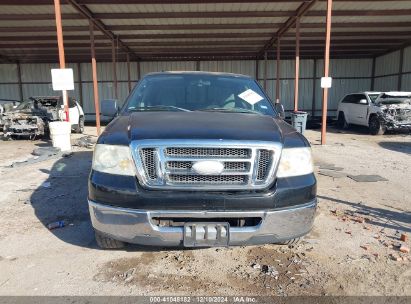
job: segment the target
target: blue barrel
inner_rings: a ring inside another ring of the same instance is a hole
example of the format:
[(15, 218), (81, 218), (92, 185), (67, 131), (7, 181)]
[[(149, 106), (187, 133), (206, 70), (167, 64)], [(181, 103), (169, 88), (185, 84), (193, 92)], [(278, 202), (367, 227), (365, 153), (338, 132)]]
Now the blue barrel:
[(307, 118), (308, 114), (307, 112), (300, 111), (296, 111), (291, 113), (291, 122), (293, 127), (300, 133), (304, 133), (306, 129)]

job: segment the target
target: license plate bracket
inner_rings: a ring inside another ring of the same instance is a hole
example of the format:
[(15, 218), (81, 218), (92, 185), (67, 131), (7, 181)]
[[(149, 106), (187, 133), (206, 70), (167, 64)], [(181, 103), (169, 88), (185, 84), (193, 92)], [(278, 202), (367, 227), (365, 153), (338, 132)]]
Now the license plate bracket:
[(229, 232), (230, 228), (229, 223), (195, 222), (189, 222), (184, 225), (183, 243), (185, 247), (224, 247), (228, 246), (229, 242)]

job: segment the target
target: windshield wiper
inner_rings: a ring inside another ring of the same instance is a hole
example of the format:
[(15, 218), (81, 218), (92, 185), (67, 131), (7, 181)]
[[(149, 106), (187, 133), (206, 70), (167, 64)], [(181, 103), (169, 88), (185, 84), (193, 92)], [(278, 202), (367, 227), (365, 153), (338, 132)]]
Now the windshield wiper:
[(174, 106), (160, 105), (156, 105), (152, 106), (136, 107), (132, 107), (128, 108), (128, 111), (144, 111), (149, 110), (147, 111), (154, 110), (165, 110), (170, 109), (187, 112), (191, 112), (190, 110)]
[(253, 110), (249, 109), (235, 108), (223, 108), (215, 107), (213, 108), (207, 108), (196, 110), (197, 111), (207, 111), (224, 112), (228, 112), (243, 113), (260, 114), (261, 114), (260, 112)]

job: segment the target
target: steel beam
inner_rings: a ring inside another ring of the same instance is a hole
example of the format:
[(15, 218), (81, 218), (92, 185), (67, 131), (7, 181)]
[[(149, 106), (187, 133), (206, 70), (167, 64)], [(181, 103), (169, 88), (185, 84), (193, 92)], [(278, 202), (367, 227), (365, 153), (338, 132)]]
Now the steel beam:
[(126, 56), (127, 64), (127, 75), (128, 89), (128, 93), (132, 92), (131, 91), (131, 73), (130, 60), (130, 56), (128, 52)]
[(97, 73), (96, 56), (94, 42), (94, 26), (93, 22), (89, 19), (90, 40), (91, 60), (92, 69), (93, 87), (93, 91), (94, 101), (96, 116), (96, 123), (97, 133), (98, 137), (101, 133), (100, 120), (100, 110), (99, 99), (98, 88)]
[(296, 34), (295, 53), (295, 74), (294, 93), (294, 112), (298, 112), (299, 86), (299, 79), (300, 59), (300, 17), (297, 17), (296, 20), (295, 26), (296, 30)]
[(276, 103), (280, 103), (280, 80), (281, 74), (280, 76), (281, 71), (280, 67), (281, 61), (281, 38), (278, 38), (277, 40), (276, 55)]
[[(61, 9), (60, 0), (54, 0), (55, 19), (57, 36), (58, 50), (60, 69), (65, 69), (65, 55), (63, 37), (62, 23), (61, 14)], [(63, 90), (63, 101), (66, 121), (70, 121), (69, 119), (69, 115), (68, 100), (67, 91)]]
[[(324, 77), (329, 77), (329, 71), (330, 51), (331, 29), (332, 7), (332, 0), (327, 0), (327, 6), (326, 29), (326, 42), (324, 60)], [(321, 144), (324, 145), (326, 144), (326, 135), (327, 113), (328, 93), (328, 89), (323, 87), (322, 115), (321, 140)]]

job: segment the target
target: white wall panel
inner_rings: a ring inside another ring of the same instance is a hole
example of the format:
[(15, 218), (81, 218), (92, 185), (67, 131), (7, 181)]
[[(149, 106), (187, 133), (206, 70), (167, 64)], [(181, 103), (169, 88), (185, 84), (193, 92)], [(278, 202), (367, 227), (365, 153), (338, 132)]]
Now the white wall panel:
[(411, 47), (408, 47), (404, 49), (403, 67), (403, 72), (411, 72)]
[(182, 71), (186, 70), (191, 71), (195, 71), (196, 69), (196, 62), (194, 61), (178, 61), (172, 62), (161, 61), (157, 62), (144, 62), (140, 63), (140, 68), (142, 76), (143, 76), (148, 73), (156, 72), (169, 71)]
[(399, 69), (400, 57), (400, 51), (396, 51), (383, 56), (378, 57), (376, 60), (376, 64), (375, 75), (378, 76), (385, 75), (394, 74), (398, 73)]
[(381, 77), (375, 79), (375, 90), (378, 91), (396, 91), (398, 88), (398, 77), (396, 74), (395, 76), (391, 76)]
[(17, 64), (0, 64), (0, 83), (17, 83), (18, 81), (18, 77)]
[(19, 89), (18, 85), (10, 84), (0, 84), (0, 99), (7, 99), (18, 100), (20, 99), (19, 94)]
[(411, 74), (405, 74), (407, 75), (403, 75), (402, 82), (402, 90), (405, 91), (409, 91), (407, 92), (411, 91)]
[(256, 62), (252, 60), (245, 61), (200, 61), (200, 70), (205, 71), (216, 72), (220, 72), (233, 73), (242, 74), (250, 76), (254, 78), (255, 76)]

